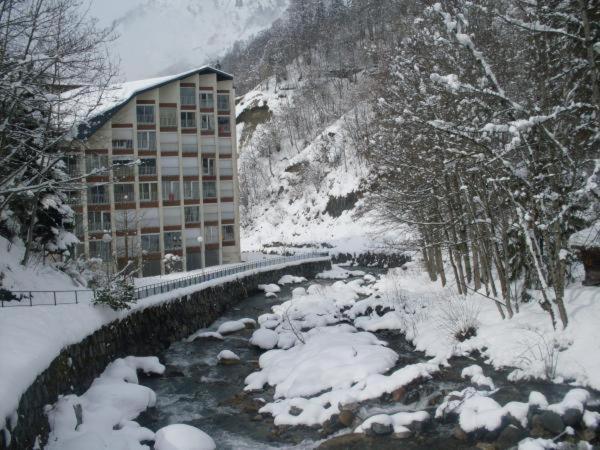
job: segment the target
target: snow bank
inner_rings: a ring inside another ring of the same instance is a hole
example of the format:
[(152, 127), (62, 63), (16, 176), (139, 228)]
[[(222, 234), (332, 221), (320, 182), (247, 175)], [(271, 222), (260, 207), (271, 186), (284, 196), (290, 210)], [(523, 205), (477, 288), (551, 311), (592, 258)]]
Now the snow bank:
[(189, 425), (181, 424), (173, 424), (162, 428), (156, 432), (156, 438), (154, 446), (154, 450), (215, 450), (216, 446), (215, 442), (209, 435), (198, 429)]
[(62, 396), (47, 412), (51, 432), (46, 450), (99, 450), (123, 448), (130, 450), (148, 449), (139, 442), (154, 439), (154, 432), (132, 421), (144, 410), (155, 405), (156, 397), (152, 390), (138, 384), (137, 369), (145, 372), (162, 374), (166, 368), (154, 357), (134, 357), (130, 356), (110, 363), (102, 374), (94, 381), (89, 389), (81, 396), (71, 395)]
[(331, 270), (324, 271), (316, 275), (316, 278), (325, 279), (338, 279), (342, 280), (351, 277), (362, 277), (367, 274), (363, 271), (358, 270), (354, 271), (345, 269), (338, 265), (333, 265)]

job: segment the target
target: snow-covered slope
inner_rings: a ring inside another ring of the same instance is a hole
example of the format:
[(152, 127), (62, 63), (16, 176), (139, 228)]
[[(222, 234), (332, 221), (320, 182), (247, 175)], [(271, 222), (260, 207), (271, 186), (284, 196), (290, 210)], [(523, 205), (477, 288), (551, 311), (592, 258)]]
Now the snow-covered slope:
[[(305, 126), (293, 122), (319, 109), (306, 104), (307, 80), (290, 69), (291, 76), (284, 83), (269, 79), (239, 99), (237, 103), (237, 129), (242, 202), (242, 245), (245, 250), (256, 250), (262, 247), (317, 246), (333, 247), (333, 252), (359, 252), (382, 249), (399, 236), (382, 232), (371, 215), (365, 211), (363, 197), (368, 169), (360, 155), (357, 128), (368, 126), (370, 110), (363, 91), (368, 80), (361, 74), (356, 81), (341, 80), (342, 87), (334, 105), (323, 115), (324, 121), (308, 118)], [(312, 80), (324, 91), (331, 90), (338, 79)]]

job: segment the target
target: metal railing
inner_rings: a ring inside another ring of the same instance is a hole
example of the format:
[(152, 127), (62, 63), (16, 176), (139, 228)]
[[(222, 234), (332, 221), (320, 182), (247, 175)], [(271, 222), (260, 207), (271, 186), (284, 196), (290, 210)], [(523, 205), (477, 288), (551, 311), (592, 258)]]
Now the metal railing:
[[(240, 263), (212, 269), (205, 269), (201, 272), (172, 280), (167, 280), (135, 288), (135, 296), (137, 300), (183, 288), (247, 271), (267, 267), (308, 259), (329, 257), (329, 252), (308, 252), (290, 256), (284, 256), (255, 261)], [(54, 306), (68, 304), (88, 303), (94, 300), (95, 291), (88, 289), (80, 290), (59, 290), (53, 291), (33, 290), (9, 291), (16, 300), (0, 299), (0, 307), (39, 306)], [(6, 298), (6, 294), (1, 297)]]

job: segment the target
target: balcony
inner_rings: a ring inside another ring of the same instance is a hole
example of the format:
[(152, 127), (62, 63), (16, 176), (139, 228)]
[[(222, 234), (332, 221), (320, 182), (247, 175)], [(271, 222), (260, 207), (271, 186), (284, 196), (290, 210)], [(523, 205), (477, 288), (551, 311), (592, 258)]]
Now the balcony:
[(196, 122), (195, 118), (191, 118), (183, 119), (182, 117), (181, 123), (181, 127), (185, 129), (195, 129), (196, 127)]
[(154, 125), (155, 121), (154, 114), (139, 114), (136, 116), (138, 125)]
[(108, 193), (103, 194), (88, 194), (87, 201), (88, 204), (100, 205), (109, 204), (109, 202), (110, 204)]

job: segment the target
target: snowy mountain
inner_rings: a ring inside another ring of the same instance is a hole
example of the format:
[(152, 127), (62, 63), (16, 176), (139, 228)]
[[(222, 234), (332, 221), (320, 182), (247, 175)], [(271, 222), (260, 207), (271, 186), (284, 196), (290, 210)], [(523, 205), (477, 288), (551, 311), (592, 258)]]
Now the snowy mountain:
[(221, 53), (237, 41), (246, 39), (265, 28), (282, 15), (288, 4), (287, 0), (138, 0), (114, 5), (119, 14), (114, 21), (119, 38), (114, 42), (113, 51), (120, 56), (122, 69), (127, 80), (131, 80), (181, 72), (216, 58)]

